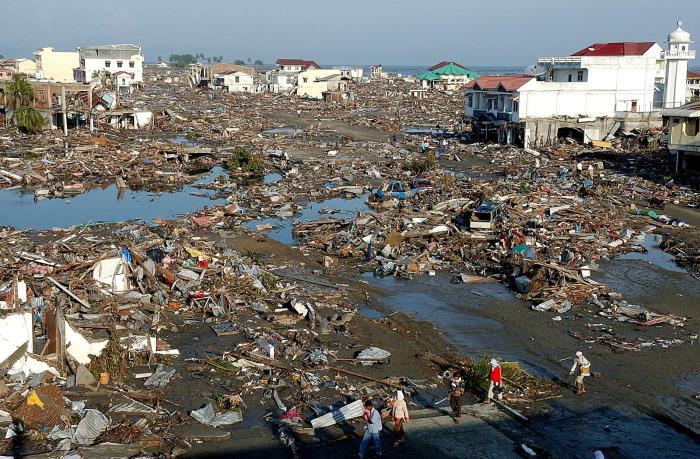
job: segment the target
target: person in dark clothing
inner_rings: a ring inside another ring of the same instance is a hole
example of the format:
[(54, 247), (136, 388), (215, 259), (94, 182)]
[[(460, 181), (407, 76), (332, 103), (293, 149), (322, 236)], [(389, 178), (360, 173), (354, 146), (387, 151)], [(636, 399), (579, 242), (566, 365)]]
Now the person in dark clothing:
[(461, 407), (462, 401), (461, 399), (464, 393), (465, 389), (465, 385), (463, 381), (459, 372), (454, 372), (453, 377), (450, 383), (449, 396), (450, 405), (452, 409), (455, 423), (459, 423), (461, 416)]

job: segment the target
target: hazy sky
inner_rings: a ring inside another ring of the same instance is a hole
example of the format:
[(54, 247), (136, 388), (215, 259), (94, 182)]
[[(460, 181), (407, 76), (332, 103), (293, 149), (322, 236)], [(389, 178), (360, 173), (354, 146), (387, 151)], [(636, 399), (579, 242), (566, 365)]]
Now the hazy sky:
[(176, 53), (204, 53), (210, 56), (222, 55), (226, 60), (260, 58), (269, 63), (280, 57), (313, 59), (322, 64), (431, 64), (443, 60), (455, 60), (468, 66), (529, 65), (539, 56), (567, 55), (593, 42), (610, 41), (656, 41), (662, 44), (680, 16), (684, 23), (684, 28), (700, 41), (700, 0), (502, 0), (496, 1), (444, 0), (142, 0), (1, 0), (3, 30), (0, 37), (0, 55), (29, 58), (35, 49), (49, 45), (58, 50), (71, 50), (81, 45), (120, 43), (142, 44), (147, 62)]

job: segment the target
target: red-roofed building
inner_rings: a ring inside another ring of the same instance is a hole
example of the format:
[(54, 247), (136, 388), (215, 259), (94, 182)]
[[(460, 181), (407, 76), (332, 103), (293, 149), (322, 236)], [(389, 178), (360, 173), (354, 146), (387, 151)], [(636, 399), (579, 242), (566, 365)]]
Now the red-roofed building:
[(668, 46), (665, 51), (655, 42), (624, 42), (594, 43), (565, 57), (540, 57), (532, 70), (532, 76), (486, 76), (479, 78), (465, 86), (465, 115), (474, 119), (480, 129), (484, 126), (489, 134), (494, 126), (504, 132), (497, 137), (499, 141), (517, 140), (518, 136), (513, 134), (521, 132), (524, 146), (553, 144), (562, 137), (573, 138), (583, 143), (604, 139), (619, 129), (661, 127), (662, 121), (660, 111), (663, 107), (679, 107), (686, 94), (687, 62), (695, 58), (695, 51), (688, 48), (692, 42), (688, 33), (681, 29), (679, 23), (679, 28), (668, 36)]
[(615, 42), (611, 43), (595, 43), (572, 54), (572, 56), (643, 56), (648, 52), (649, 52), (656, 57), (657, 53), (652, 49), (656, 43), (654, 42)]
[(272, 92), (291, 92), (297, 85), (299, 72), (321, 68), (314, 60), (280, 58), (276, 62), (277, 67), (276, 69), (266, 73), (266, 78), (268, 89)]
[(312, 60), (296, 59), (278, 59), (276, 63), (280, 71), (285, 72), (299, 72), (304, 71), (310, 69), (319, 69), (321, 68), (316, 62)]
[(688, 70), (686, 80), (686, 98), (690, 101), (696, 101), (700, 100), (700, 71), (694, 71)]

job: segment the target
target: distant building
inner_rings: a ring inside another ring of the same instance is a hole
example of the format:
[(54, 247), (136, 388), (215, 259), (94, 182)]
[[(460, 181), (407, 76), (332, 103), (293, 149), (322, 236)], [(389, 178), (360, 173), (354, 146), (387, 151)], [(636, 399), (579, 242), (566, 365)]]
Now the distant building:
[(678, 171), (691, 168), (696, 169), (700, 169), (700, 101), (695, 101), (681, 107), (664, 110), (663, 114), (667, 122), (669, 129), (669, 143), (668, 147), (671, 152), (676, 155), (676, 170)]
[(301, 97), (306, 97), (316, 99), (324, 99), (324, 93), (331, 92), (340, 93), (340, 96), (329, 96), (332, 101), (345, 98), (343, 95), (348, 93), (348, 85), (349, 79), (341, 75), (340, 71), (331, 69), (309, 69), (298, 74), (298, 80), (297, 95)]
[(387, 74), (383, 72), (383, 69), (381, 64), (375, 64), (370, 66), (370, 78), (373, 79), (383, 79), (387, 77)]
[(134, 88), (138, 86), (138, 82), (135, 81), (135, 75), (133, 72), (123, 71), (118, 71), (110, 75), (112, 86), (113, 89), (119, 93), (124, 94), (128, 94), (132, 92)]
[(479, 75), (460, 64), (448, 61), (443, 61), (429, 68), (428, 71), (416, 77), (421, 83), (421, 87), (425, 89), (438, 89), (446, 91), (454, 91), (459, 89), (469, 82), (479, 77)]
[[(662, 123), (660, 111), (664, 106), (671, 107), (679, 105), (679, 97), (685, 100), (685, 89), (687, 60), (694, 58), (694, 52), (688, 49), (689, 35), (680, 28), (669, 35), (669, 49), (665, 51), (655, 42), (633, 42), (595, 43), (566, 57), (540, 57), (533, 76), (506, 77), (488, 76), (479, 78), (466, 86), (465, 99), (465, 115), (474, 119), (482, 133), (489, 133), (494, 140), (521, 143), (525, 146), (552, 144), (562, 137), (571, 137), (583, 143), (604, 139), (621, 129), (660, 127)], [(657, 82), (666, 81), (665, 87)], [(682, 78), (678, 78), (678, 72), (682, 72)]]
[(35, 62), (29, 59), (20, 58), (18, 59), (8, 59), (0, 60), (0, 80), (12, 79), (14, 75), (19, 74), (23, 75), (29, 78), (35, 78), (37, 67)]
[(363, 78), (364, 72), (364, 67), (347, 67), (343, 66), (341, 67), (333, 67), (334, 70), (338, 70), (342, 77), (350, 79), (356, 82), (360, 82)]
[(207, 86), (214, 83), (215, 75), (221, 75), (227, 73), (242, 72), (254, 77), (257, 73), (255, 68), (248, 66), (235, 64), (223, 63), (205, 64), (197, 63), (190, 65), (190, 76), (194, 85)]
[(266, 73), (266, 78), (269, 92), (288, 92), (296, 87), (299, 74), (304, 71), (311, 70), (317, 70), (321, 68), (314, 60), (295, 59), (278, 59), (276, 62), (276, 68)]
[(57, 82), (74, 82), (74, 69), (79, 66), (79, 52), (62, 52), (54, 51), (54, 48), (48, 47), (34, 52), (36, 64), (36, 78), (44, 80), (51, 80)]
[(694, 71), (688, 71), (686, 80), (687, 86), (686, 93), (686, 97), (687, 101), (692, 102), (700, 100), (700, 72)]
[(120, 72), (126, 72), (133, 75), (131, 79), (131, 87), (139, 87), (143, 82), (143, 69), (144, 57), (140, 46), (131, 44), (115, 44), (98, 46), (78, 47), (79, 65), (74, 72), (75, 80), (79, 82), (100, 82), (104, 75), (110, 75)]
[(256, 84), (255, 77), (248, 73), (241, 71), (232, 71), (219, 74), (215, 74), (214, 77), (213, 83), (215, 87), (220, 87), (231, 93), (237, 92), (254, 93), (259, 92), (260, 86)]

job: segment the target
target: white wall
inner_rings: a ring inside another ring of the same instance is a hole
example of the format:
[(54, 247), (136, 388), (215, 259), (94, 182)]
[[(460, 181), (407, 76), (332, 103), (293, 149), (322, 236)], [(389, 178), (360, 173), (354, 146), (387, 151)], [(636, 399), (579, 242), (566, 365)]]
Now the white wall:
[(613, 117), (617, 111), (632, 111), (635, 100), (637, 112), (650, 112), (653, 108), (655, 79), (657, 74), (657, 57), (653, 56), (582, 56), (580, 68), (585, 69), (584, 76), (588, 81), (576, 82), (578, 68), (556, 71), (560, 80), (569, 72), (573, 74), (574, 81), (531, 81), (520, 88), (520, 118), (546, 118), (558, 116), (587, 117)]
[[(85, 71), (85, 77), (89, 82), (92, 78), (93, 72), (98, 71), (98, 72), (107, 71), (111, 73), (115, 73), (119, 71), (125, 71), (130, 73), (134, 73), (134, 82), (141, 83), (143, 82), (143, 56), (136, 54), (127, 59), (106, 59), (84, 58), (84, 65), (80, 65)], [(134, 66), (133, 68), (129, 66), (129, 62), (134, 62)], [(122, 67), (118, 67), (118, 61), (122, 61)], [(110, 66), (106, 67), (106, 61), (110, 61)]]
[(323, 92), (328, 91), (328, 81), (318, 82), (315, 79), (328, 77), (334, 75), (340, 75), (339, 70), (325, 69), (314, 69), (301, 72), (298, 77), (298, 84), (297, 95), (301, 97), (307, 97), (317, 99), (323, 99)]
[[(256, 87), (253, 76), (247, 74), (242, 72), (238, 72), (234, 74), (218, 76), (217, 78), (222, 78), (224, 87), (227, 87), (229, 92), (256, 92)], [(239, 81), (235, 81), (237, 77)]]

